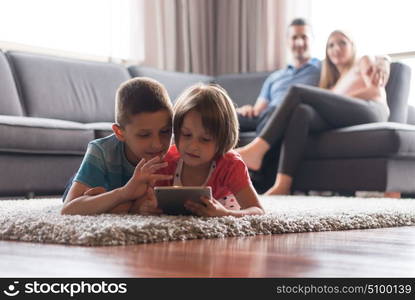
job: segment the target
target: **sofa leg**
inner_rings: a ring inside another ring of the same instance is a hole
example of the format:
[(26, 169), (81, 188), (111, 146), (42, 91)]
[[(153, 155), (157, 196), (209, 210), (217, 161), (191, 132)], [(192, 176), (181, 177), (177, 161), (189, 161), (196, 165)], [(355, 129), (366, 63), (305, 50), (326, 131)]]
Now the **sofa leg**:
[(33, 192), (28, 192), (25, 194), (25, 198), (28, 199), (33, 199), (35, 197), (35, 193)]

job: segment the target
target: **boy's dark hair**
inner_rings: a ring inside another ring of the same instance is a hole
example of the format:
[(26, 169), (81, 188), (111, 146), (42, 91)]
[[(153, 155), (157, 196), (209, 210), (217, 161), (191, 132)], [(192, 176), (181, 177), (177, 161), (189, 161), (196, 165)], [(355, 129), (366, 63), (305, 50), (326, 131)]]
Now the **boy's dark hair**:
[(150, 78), (142, 77), (135, 77), (121, 84), (116, 92), (115, 115), (115, 122), (123, 129), (131, 120), (131, 116), (141, 113), (148, 112), (156, 112), (160, 110), (167, 110), (172, 116), (172, 105), (167, 91), (162, 84)]
[(303, 18), (296, 18), (292, 20), (289, 26), (289, 27), (292, 26), (304, 26), (311, 25)]
[(217, 143), (217, 156), (221, 156), (236, 146), (239, 136), (239, 125), (235, 107), (232, 101), (225, 90), (218, 85), (211, 84), (207, 85), (203, 84), (196, 84), (185, 91), (180, 95), (174, 107), (174, 117), (173, 122), (175, 142), (178, 146), (180, 137), (182, 124), (186, 115), (191, 111), (195, 111), (201, 113), (202, 123), (208, 132)]

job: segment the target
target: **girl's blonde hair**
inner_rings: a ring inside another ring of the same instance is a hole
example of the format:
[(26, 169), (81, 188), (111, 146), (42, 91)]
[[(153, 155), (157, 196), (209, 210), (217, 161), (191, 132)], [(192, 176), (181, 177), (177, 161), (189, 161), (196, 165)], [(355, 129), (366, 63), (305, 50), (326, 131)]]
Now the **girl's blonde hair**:
[(336, 30), (331, 32), (327, 40), (326, 47), (326, 51), (325, 58), (322, 63), (322, 68), (320, 80), (319, 87), (323, 88), (328, 89), (332, 88), (337, 82), (340, 77), (340, 74), (336, 67), (330, 59), (328, 55), (328, 51), (329, 41), (332, 37), (332, 36), (336, 34), (340, 34), (344, 36), (352, 45), (352, 58), (350, 62), (347, 66), (348, 70), (353, 66), (356, 60), (356, 49), (355, 44), (353, 40), (350, 35), (344, 31), (340, 30)]
[(196, 84), (183, 92), (178, 98), (174, 106), (174, 113), (173, 122), (175, 142), (178, 146), (180, 137), (182, 124), (187, 113), (194, 111), (200, 113), (202, 119), (202, 123), (208, 132), (217, 143), (217, 156), (221, 156), (236, 146), (239, 136), (239, 125), (237, 115), (234, 104), (225, 90), (218, 85), (212, 84)]

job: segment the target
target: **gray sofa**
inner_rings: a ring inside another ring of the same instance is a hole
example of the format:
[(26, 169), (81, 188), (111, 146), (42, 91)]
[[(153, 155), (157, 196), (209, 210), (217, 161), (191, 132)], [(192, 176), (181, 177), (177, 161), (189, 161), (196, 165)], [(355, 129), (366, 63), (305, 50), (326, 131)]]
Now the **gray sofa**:
[[(115, 92), (120, 83), (134, 76), (145, 76), (153, 78), (164, 84), (173, 100), (186, 87), (197, 82), (215, 82), (223, 86), (238, 105), (254, 103), (264, 80), (269, 73), (232, 74), (213, 77), (195, 74), (162, 71), (157, 69), (139, 66), (127, 67), (115, 64), (93, 62), (20, 52), (10, 51), (0, 53), (0, 196), (18, 196), (32, 194), (62, 194), (68, 180), (78, 168), (89, 141), (110, 134), (113, 118)], [(388, 99), (391, 109), (391, 123), (368, 124), (330, 131), (310, 138), (304, 162), (295, 183), (296, 189), (345, 191), (368, 190), (414, 192), (415, 186), (412, 182), (415, 177), (415, 126), (406, 124), (410, 71), (407, 66), (396, 63), (392, 66), (391, 79), (388, 84)], [(256, 135), (251, 132), (241, 134), (240, 144), (246, 144)], [(415, 121), (415, 113), (408, 118)], [(271, 173), (263, 181), (272, 179)]]

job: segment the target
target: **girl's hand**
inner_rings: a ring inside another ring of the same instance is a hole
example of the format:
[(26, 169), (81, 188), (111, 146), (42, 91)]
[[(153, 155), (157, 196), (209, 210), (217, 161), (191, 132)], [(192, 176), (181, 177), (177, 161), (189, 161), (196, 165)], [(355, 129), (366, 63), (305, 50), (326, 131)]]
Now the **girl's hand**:
[(373, 77), (372, 83), (376, 86), (385, 87), (389, 78), (390, 70), (390, 62), (388, 57), (386, 56), (375, 57), (375, 74)]
[(388, 59), (384, 56), (373, 57), (367, 56), (363, 56), (359, 62), (362, 74), (363, 79), (367, 87), (384, 87), (388, 80), (390, 72), (390, 63)]
[(135, 214), (148, 215), (158, 215), (162, 214), (162, 210), (157, 207), (158, 206), (154, 191), (152, 187), (149, 187), (146, 194), (143, 196), (135, 200), (129, 211), (129, 213)]
[(187, 209), (195, 214), (199, 216), (213, 217), (217, 216), (217, 217), (229, 215), (228, 211), (220, 202), (213, 198), (209, 198), (203, 196), (200, 198), (203, 204), (192, 201), (186, 201), (184, 205), (186, 209)]
[(147, 161), (143, 159), (138, 163), (136, 167), (133, 175), (124, 187), (121, 188), (123, 194), (123, 198), (127, 201), (128, 200), (132, 200), (140, 197), (145, 194), (149, 186), (159, 180), (168, 180), (172, 178), (172, 175), (155, 174), (156, 171), (167, 166), (167, 162), (162, 162), (161, 157), (155, 157)]

